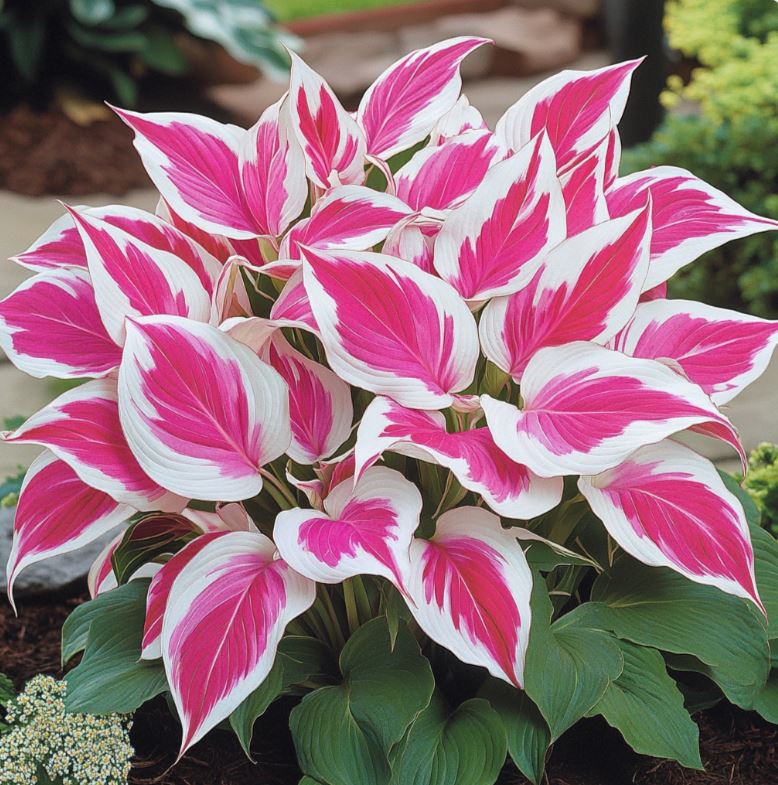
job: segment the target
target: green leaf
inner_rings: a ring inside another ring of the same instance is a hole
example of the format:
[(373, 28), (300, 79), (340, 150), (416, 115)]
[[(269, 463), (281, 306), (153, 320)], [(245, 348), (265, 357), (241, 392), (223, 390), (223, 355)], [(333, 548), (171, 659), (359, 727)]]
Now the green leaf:
[(573, 611), (550, 626), (552, 607), (544, 580), (536, 574), (531, 597), (532, 623), (525, 667), (525, 690), (537, 706), (550, 728), (552, 740), (556, 739), (586, 713), (600, 700), (610, 681), (618, 677), (622, 667), (621, 653), (616, 641), (607, 632), (580, 624), (578, 614)]
[[(7, 476), (0, 484), (0, 502), (5, 506), (14, 506), (17, 500), (26, 474), (26, 470), (20, 466), (16, 475), (12, 476)], [(8, 497), (8, 502), (3, 501)]]
[(531, 568), (536, 571), (549, 572), (556, 567), (565, 565), (593, 567), (594, 563), (589, 559), (574, 553), (568, 549), (562, 550), (554, 548), (551, 544), (539, 541), (529, 541), (525, 548), (525, 555)]
[(93, 621), (101, 617), (112, 617), (115, 612), (121, 613), (127, 609), (128, 605), (134, 602), (136, 593), (143, 594), (144, 612), (145, 614), (145, 596), (150, 580), (140, 580), (134, 582), (126, 588), (116, 589), (103, 593), (92, 599), (76, 607), (64, 622), (62, 629), (62, 661), (63, 667), (76, 654), (84, 650), (87, 644), (90, 627)]
[(753, 703), (753, 709), (769, 722), (774, 724), (778, 724), (778, 670), (773, 669), (771, 672), (766, 683), (757, 695)]
[[(114, 595), (110, 611), (93, 614), (88, 630), (84, 654), (81, 663), (67, 675), (67, 692), (65, 701), (66, 711), (99, 714), (132, 712), (149, 699), (163, 692), (168, 687), (161, 661), (140, 661), (140, 655), (146, 596), (149, 580), (135, 580), (101, 596)], [(80, 639), (81, 632), (72, 633), (75, 639)]]
[(778, 638), (778, 542), (771, 533), (757, 526), (751, 528), (751, 537), (754, 554), (754, 563), (758, 593), (767, 613), (767, 632), (770, 639)]
[(21, 426), (26, 420), (25, 416), (19, 415), (9, 417), (5, 417), (3, 420), (5, 430), (15, 430)]
[(386, 785), (390, 778), (389, 750), (399, 741), (418, 714), (428, 705), (434, 689), (434, 679), (428, 662), (421, 654), (417, 643), (404, 624), (400, 626), (394, 648), (391, 647), (388, 626), (384, 618), (377, 618), (363, 625), (352, 635), (340, 655), (341, 684), (321, 688), (309, 693), (291, 713), (290, 726), (300, 766), (307, 775), (328, 785)]
[(130, 524), (111, 558), (113, 569), (119, 584), (125, 584), (140, 567), (161, 557), (176, 553), (201, 532), (198, 527), (187, 519), (179, 516), (155, 513), (140, 518)]
[(111, 83), (113, 89), (122, 106), (127, 107), (134, 106), (138, 98), (138, 87), (134, 79), (121, 68), (117, 66), (110, 65), (106, 65), (104, 69)]
[(15, 66), (24, 80), (30, 82), (34, 80), (38, 73), (44, 51), (44, 44), (46, 37), (46, 22), (35, 15), (29, 17), (25, 15), (13, 14), (10, 20), (8, 37), (10, 54)]
[(16, 691), (13, 683), (10, 678), (3, 673), (0, 673), (0, 706), (5, 707), (16, 695)]
[(465, 701), (451, 712), (440, 692), (436, 691), (429, 705), (417, 717), (392, 755), (392, 774), (391, 785), (493, 785), (499, 775), (506, 756), (506, 736), (499, 716), (486, 700), (476, 698)]
[(115, 5), (113, 0), (70, 0), (70, 10), (74, 17), (84, 24), (95, 26), (109, 20), (116, 11)]
[(517, 690), (499, 679), (490, 677), (485, 683), (479, 694), (489, 702), (501, 718), (507, 737), (508, 752), (516, 766), (535, 785), (539, 785), (544, 773), (546, 756), (551, 743), (551, 733), (537, 706), (532, 702), (526, 692)]
[(726, 472), (719, 470), (718, 472), (728, 490), (736, 496), (743, 506), (747, 521), (750, 527), (755, 527), (759, 528), (761, 523), (761, 514), (750, 494), (742, 487), (735, 477)]
[(112, 16), (101, 23), (102, 29), (115, 30), (124, 30), (137, 27), (144, 23), (149, 17), (151, 10), (149, 7), (142, 5), (133, 5), (116, 9)]
[(250, 748), (254, 723), (279, 696), (290, 693), (291, 688), (305, 681), (327, 679), (334, 669), (332, 654), (327, 646), (315, 638), (300, 636), (287, 636), (281, 640), (273, 667), (263, 683), (242, 702), (229, 718), (230, 723), (246, 755), (251, 759)]
[(122, 31), (111, 33), (101, 30), (90, 30), (75, 24), (69, 24), (66, 29), (75, 42), (82, 46), (102, 52), (117, 53), (134, 53), (141, 52), (146, 46), (146, 38), (144, 34), (138, 31)]
[(640, 647), (625, 641), (620, 641), (624, 666), (620, 676), (610, 684), (591, 714), (601, 714), (610, 725), (620, 731), (626, 742), (638, 753), (675, 760), (689, 768), (702, 769), (699, 751), (699, 730), (684, 707), (683, 697), (672, 677), (668, 675), (662, 655), (655, 649)]
[(731, 695), (739, 696), (738, 701), (741, 705), (758, 692), (766, 680), (769, 667), (769, 654), (764, 619), (752, 604), (711, 587), (695, 583), (669, 569), (646, 566), (624, 555), (616, 561), (611, 570), (597, 578), (592, 589), (592, 601), (578, 608), (589, 624), (613, 631), (620, 638), (676, 654), (690, 654), (709, 666), (711, 675)]
[(145, 64), (158, 72), (173, 76), (185, 73), (189, 64), (178, 46), (174, 38), (168, 30), (160, 26), (148, 27), (146, 34), (146, 46), (139, 54)]
[(758, 591), (768, 616), (768, 639), (778, 638), (778, 542), (773, 535), (762, 528), (760, 512), (750, 495), (730, 474), (719, 472), (726, 486), (742, 503), (749, 524), (755, 560), (755, 569)]
[(386, 582), (381, 585), (381, 608), (386, 618), (389, 631), (390, 641), (390, 646), (393, 650), (399, 630), (401, 624), (410, 620), (411, 616), (407, 604), (395, 587)]

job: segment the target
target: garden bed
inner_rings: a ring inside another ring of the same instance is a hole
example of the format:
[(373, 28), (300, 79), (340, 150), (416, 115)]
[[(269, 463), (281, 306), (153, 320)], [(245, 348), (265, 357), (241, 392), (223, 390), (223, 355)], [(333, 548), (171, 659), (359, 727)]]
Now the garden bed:
[[(686, 770), (674, 763), (635, 755), (600, 718), (582, 721), (555, 746), (548, 769), (549, 785), (766, 785), (778, 782), (778, 729), (755, 715), (724, 704), (696, 716), (700, 726), (701, 754), (707, 772)], [(284, 700), (274, 703), (255, 728), (253, 751), (257, 764), (247, 761), (236, 739), (229, 733), (216, 731), (192, 749), (172, 770), (180, 731), (162, 698), (148, 703), (136, 715), (132, 739), (138, 754), (129, 785), (297, 785), (300, 777), (285, 719), (291, 704)], [(0, 669), (11, 677), (18, 688), (36, 673), (60, 674), (60, 629), (67, 615), (86, 597), (78, 587), (55, 598), (44, 597), (20, 601), (20, 616), (15, 618), (6, 600), (0, 601)], [(528, 785), (512, 765), (506, 767), (497, 785)]]
[[(77, 196), (101, 193), (120, 196), (131, 190), (150, 186), (149, 180), (132, 142), (134, 134), (114, 115), (83, 125), (75, 122), (53, 103), (48, 109), (32, 108), (26, 104), (19, 104), (0, 115), (0, 189), (30, 196)], [(178, 111), (203, 112), (223, 122), (235, 122), (234, 115), (207, 99), (200, 84), (161, 79), (154, 94), (144, 99), (138, 111)]]

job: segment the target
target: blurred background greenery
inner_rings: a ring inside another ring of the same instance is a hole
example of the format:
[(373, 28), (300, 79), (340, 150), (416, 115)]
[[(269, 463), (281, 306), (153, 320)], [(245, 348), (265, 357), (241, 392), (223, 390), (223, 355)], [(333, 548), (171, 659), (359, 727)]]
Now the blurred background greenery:
[[(670, 111), (650, 141), (625, 152), (623, 174), (663, 163), (686, 168), (726, 192), (730, 197), (756, 213), (778, 219), (778, 4), (770, 0), (670, 0), (666, 6), (665, 24), (669, 46), (685, 57), (679, 72), (670, 76), (661, 100)], [(765, 233), (717, 249), (681, 271), (671, 283), (670, 296), (691, 298), (772, 318), (778, 317), (778, 241), (774, 233)]]

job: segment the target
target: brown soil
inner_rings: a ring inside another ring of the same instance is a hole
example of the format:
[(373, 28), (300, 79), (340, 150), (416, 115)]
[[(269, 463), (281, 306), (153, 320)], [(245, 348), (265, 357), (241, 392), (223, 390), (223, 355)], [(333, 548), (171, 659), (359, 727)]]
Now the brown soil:
[[(132, 189), (151, 185), (132, 142), (133, 134), (116, 116), (84, 125), (76, 124), (54, 105), (48, 109), (33, 108), (26, 104), (21, 104), (0, 113), (0, 189), (31, 196), (75, 196), (101, 193), (120, 196)], [(199, 84), (159, 78), (153, 92), (143, 96), (142, 105), (136, 108), (141, 111), (185, 111), (205, 114), (223, 122), (234, 122), (235, 118), (222, 107), (209, 100)]]
[[(582, 721), (556, 744), (548, 768), (548, 785), (732, 785), (775, 785), (778, 781), (778, 727), (770, 725), (754, 715), (723, 704), (698, 716), (704, 772), (693, 772), (671, 763), (633, 754), (615, 731), (599, 719)], [(132, 736), (137, 755), (129, 785), (297, 785), (300, 777), (286, 720), (291, 703), (280, 700), (256, 725), (253, 752), (257, 765), (248, 762), (232, 734), (217, 731), (195, 746), (173, 769), (179, 730), (162, 697), (145, 705), (136, 715)], [(0, 598), (0, 670), (10, 676), (18, 687), (37, 672), (61, 675), (59, 663), (60, 629), (65, 618), (84, 596), (77, 590), (53, 600), (44, 598), (22, 601), (19, 618), (15, 618), (4, 598)], [(526, 780), (507, 764), (498, 785), (527, 785)]]
[(37, 112), (25, 105), (20, 105), (0, 117), (0, 188), (31, 196), (50, 194), (74, 196), (100, 192), (121, 195), (133, 188), (147, 186), (149, 181), (132, 144), (132, 132), (116, 117), (85, 126), (78, 125), (57, 110)]

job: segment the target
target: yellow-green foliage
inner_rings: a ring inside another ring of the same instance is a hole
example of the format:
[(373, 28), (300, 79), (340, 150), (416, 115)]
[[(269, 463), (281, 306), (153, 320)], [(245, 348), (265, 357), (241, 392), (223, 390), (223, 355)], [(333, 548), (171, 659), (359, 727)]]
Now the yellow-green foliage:
[(22, 693), (7, 706), (5, 718), (10, 730), (0, 737), (0, 784), (5, 785), (40, 785), (47, 782), (58, 785), (124, 785), (127, 781), (133, 751), (129, 741), (129, 718), (119, 715), (97, 716), (82, 714), (66, 714), (64, 708), (65, 684), (47, 676), (36, 676), (27, 685)]
[(749, 455), (749, 470), (746, 476), (744, 485), (754, 500), (762, 515), (762, 524), (778, 537), (778, 445), (763, 443)]
[[(778, 219), (778, 4), (773, 0), (669, 0), (665, 23), (671, 46), (700, 63), (685, 86), (678, 76), (671, 77), (661, 100), (671, 108), (686, 99), (699, 107), (690, 117), (670, 116), (650, 142), (626, 153), (625, 170), (632, 171), (656, 164), (669, 164), (684, 167), (721, 189), (749, 210)], [(672, 295), (704, 300), (714, 304), (745, 309), (766, 316), (778, 315), (778, 249), (774, 235), (768, 233), (713, 251), (683, 271), (672, 284)]]
[(687, 56), (696, 58), (707, 66), (716, 65), (729, 57), (730, 48), (739, 36), (739, 9), (737, 0), (675, 0), (666, 6), (665, 27), (673, 47)]

